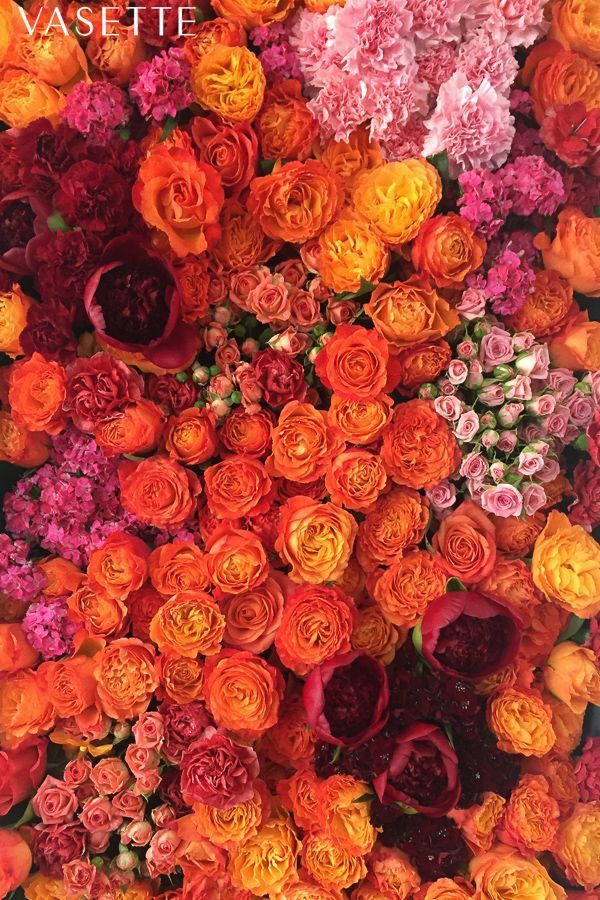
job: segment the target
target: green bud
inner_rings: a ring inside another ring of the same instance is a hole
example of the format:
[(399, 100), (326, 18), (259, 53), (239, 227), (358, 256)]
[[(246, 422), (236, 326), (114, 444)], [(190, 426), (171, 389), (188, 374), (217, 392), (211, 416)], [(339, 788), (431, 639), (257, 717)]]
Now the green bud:
[(214, 364), (209, 367), (209, 373), (211, 377), (217, 376), (221, 373), (221, 369), (218, 365)]
[(183, 371), (176, 374), (176, 380), (180, 383), (186, 383), (188, 379), (188, 374), (184, 371)]

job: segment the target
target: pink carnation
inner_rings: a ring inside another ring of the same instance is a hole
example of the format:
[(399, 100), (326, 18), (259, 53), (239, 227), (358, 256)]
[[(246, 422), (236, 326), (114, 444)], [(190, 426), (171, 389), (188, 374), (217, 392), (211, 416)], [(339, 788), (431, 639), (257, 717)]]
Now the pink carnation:
[(500, 93), (506, 93), (515, 79), (518, 69), (518, 64), (515, 58), (511, 47), (504, 39), (500, 39), (496, 33), (485, 28), (481, 28), (470, 34), (467, 40), (459, 47), (456, 63), (456, 68), (464, 73), (469, 83), (473, 88), (477, 88), (485, 78)]
[(461, 23), (470, 6), (469, 0), (407, 0), (407, 5), (413, 14), (414, 22), (414, 32), (418, 40), (429, 43), (436, 43), (459, 40), (461, 36)]
[(368, 118), (366, 107), (367, 97), (367, 84), (354, 76), (335, 70), (335, 75), (319, 93), (316, 98), (309, 102), (309, 107), (319, 125), (322, 135), (326, 139), (333, 138), (339, 141), (347, 141), (351, 133), (363, 122)]
[(373, 140), (386, 141), (397, 135), (403, 137), (403, 128), (412, 116), (426, 114), (428, 107), (427, 101), (428, 89), (426, 84), (418, 80), (418, 66), (414, 63), (386, 76), (369, 79), (365, 104), (368, 114), (371, 119), (370, 135)]
[(581, 800), (586, 803), (600, 800), (600, 737), (587, 738), (583, 747), (583, 751), (575, 766), (575, 773)]
[(82, 81), (75, 85), (68, 95), (61, 113), (62, 120), (95, 143), (104, 144), (109, 140), (116, 128), (125, 125), (129, 117), (130, 109), (125, 93), (117, 86), (105, 81), (89, 83)]
[(389, 161), (401, 161), (405, 159), (416, 158), (423, 156), (423, 148), (427, 130), (424, 119), (419, 116), (411, 116), (404, 124), (396, 127), (394, 122), (390, 124), (380, 139), (380, 144), (383, 155)]
[(335, 66), (341, 62), (333, 47), (333, 28), (335, 21), (335, 16), (331, 13), (313, 13), (303, 9), (295, 16), (289, 38), (290, 44), (297, 54), (301, 70), (306, 80), (316, 87), (322, 87), (328, 84), (331, 76), (328, 70), (331, 66)]
[(435, 45), (425, 50), (417, 56), (416, 60), (418, 67), (418, 79), (427, 83), (431, 92), (437, 96), (440, 86), (453, 75), (457, 67), (457, 58), (456, 47), (452, 44), (447, 43), (440, 45)]
[(141, 62), (137, 67), (130, 85), (130, 93), (136, 102), (142, 115), (147, 119), (153, 119), (160, 122), (169, 116), (173, 117), (192, 103), (193, 97), (189, 85), (190, 64), (185, 60), (182, 48), (171, 47), (167, 50), (163, 50), (150, 61)]
[(547, 4), (547, 0), (479, 0), (473, 7), (476, 24), (480, 23), (485, 25), (495, 32), (500, 33), (504, 30), (507, 39), (511, 46), (530, 46), (546, 31), (548, 26), (544, 19), (544, 9)]
[(336, 8), (334, 35), (335, 49), (343, 59), (343, 68), (350, 73), (368, 75), (369, 71), (390, 72), (399, 67), (408, 65), (415, 57), (415, 47), (412, 32), (413, 17), (407, 6), (406, 0), (347, 0), (345, 6)]

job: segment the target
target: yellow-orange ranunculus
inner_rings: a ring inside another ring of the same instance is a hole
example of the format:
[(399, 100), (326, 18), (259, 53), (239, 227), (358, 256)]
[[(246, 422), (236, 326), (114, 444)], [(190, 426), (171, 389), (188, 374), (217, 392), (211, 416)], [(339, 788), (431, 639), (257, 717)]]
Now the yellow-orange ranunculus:
[(263, 158), (270, 159), (303, 160), (310, 156), (313, 143), (318, 135), (318, 126), (308, 106), (308, 101), (302, 94), (302, 85), (298, 79), (287, 79), (278, 82), (266, 92), (265, 101), (255, 124), (260, 143)]
[(541, 251), (545, 267), (559, 272), (571, 285), (575, 291), (590, 296), (600, 296), (600, 219), (587, 217), (584, 212), (575, 207), (567, 207), (559, 213), (555, 237), (551, 240), (547, 234), (540, 232), (535, 239), (535, 246)]
[(503, 797), (493, 792), (483, 792), (481, 804), (476, 804), (466, 809), (455, 809), (449, 813), (449, 817), (460, 827), (463, 838), (473, 853), (483, 850), (489, 850), (493, 843), (496, 830), (503, 817), (506, 803)]
[(281, 248), (281, 242), (271, 238), (266, 234), (257, 218), (237, 199), (229, 198), (224, 204), (220, 219), (221, 236), (213, 251), (214, 260), (224, 269), (229, 270), (250, 269), (255, 266), (265, 264)]
[(549, 341), (548, 349), (552, 366), (560, 368), (567, 368), (573, 371), (589, 370), (594, 372), (600, 370), (600, 321), (590, 321), (588, 311), (582, 311), (566, 322), (565, 327)]
[(467, 882), (460, 878), (456, 880), (448, 878), (440, 878), (435, 881), (421, 886), (414, 896), (414, 900), (469, 900), (472, 896), (472, 891)]
[(203, 684), (203, 664), (200, 660), (178, 655), (162, 654), (157, 659), (157, 667), (161, 685), (161, 691), (174, 703), (183, 705), (202, 700)]
[(175, 540), (170, 543), (161, 545), (153, 550), (148, 560), (149, 572), (150, 579), (155, 589), (161, 594), (168, 597), (180, 592), (193, 590), (205, 591), (209, 583), (204, 554), (195, 544), (189, 541)]
[(359, 399), (342, 397), (334, 393), (331, 398), (328, 414), (329, 423), (335, 426), (349, 443), (360, 446), (374, 442), (379, 436), (390, 420), (392, 411), (393, 403), (390, 397), (384, 394)]
[(32, 467), (39, 466), (47, 460), (50, 453), (50, 441), (47, 433), (30, 431), (17, 423), (8, 412), (0, 411), (0, 460), (9, 462), (22, 467)]
[(281, 815), (268, 819), (256, 833), (243, 842), (238, 843), (230, 852), (229, 870), (233, 884), (242, 891), (249, 891), (254, 896), (278, 896), (287, 884), (297, 879), (297, 859), (300, 849), (300, 843), (288, 818)]
[(196, 101), (204, 108), (216, 113), (227, 121), (237, 122), (252, 121), (260, 110), (264, 97), (266, 81), (262, 66), (257, 56), (245, 47), (231, 47), (223, 45), (215, 45), (192, 67), (191, 78), (191, 85)]
[(386, 666), (390, 664), (394, 658), (397, 648), (403, 644), (409, 631), (396, 628), (385, 616), (381, 609), (377, 606), (368, 606), (359, 610), (356, 623), (352, 633), (351, 644), (353, 650), (373, 657)]
[(412, 262), (417, 271), (432, 279), (435, 285), (440, 288), (460, 288), (468, 275), (480, 268), (487, 246), (485, 239), (474, 233), (471, 225), (464, 217), (453, 213), (435, 216), (424, 223), (417, 236), (412, 247)]
[(47, 118), (54, 123), (58, 121), (60, 111), (64, 103), (65, 98), (57, 89), (22, 69), (6, 68), (0, 75), (0, 119), (14, 128), (24, 128), (39, 118)]
[(554, 882), (543, 865), (534, 858), (526, 859), (516, 849), (500, 844), (471, 860), (469, 872), (480, 897), (486, 900), (566, 900), (566, 894), (563, 888)]
[(316, 666), (335, 655), (350, 651), (350, 639), (355, 617), (354, 604), (335, 587), (302, 585), (292, 592), (286, 603), (275, 641), (279, 657), (285, 666), (303, 677)]
[(365, 449), (354, 448), (338, 454), (332, 462), (326, 474), (326, 486), (332, 501), (338, 505), (355, 510), (364, 510), (369, 508), (386, 488), (387, 484), (387, 475), (381, 457)]
[(87, 77), (88, 63), (84, 52), (74, 34), (69, 30), (65, 33), (58, 27), (49, 25), (48, 15), (43, 15), (38, 19), (31, 35), (23, 27), (15, 42), (13, 60), (15, 65), (28, 71), (33, 76), (48, 84), (56, 87), (67, 86)]
[(525, 774), (513, 790), (506, 806), (504, 817), (501, 824), (500, 835), (504, 842), (515, 847), (524, 855), (546, 851), (552, 848), (559, 825), (560, 811), (557, 801), (551, 795), (548, 781), (543, 775)]
[(555, 646), (549, 656), (544, 671), (544, 677), (546, 689), (570, 708), (576, 714), (584, 713), (588, 703), (600, 706), (600, 672), (594, 651), (571, 641), (563, 641)]
[(529, 756), (543, 756), (553, 748), (556, 738), (552, 723), (551, 709), (545, 704), (537, 691), (514, 687), (504, 687), (488, 703), (488, 719), (490, 728), (497, 738), (499, 748), (505, 752)]
[(284, 685), (280, 672), (260, 657), (246, 651), (223, 650), (219, 655), (208, 660), (205, 667), (204, 695), (208, 707), (219, 727), (257, 737), (277, 722)]
[(293, 6), (293, 0), (212, 0), (212, 5), (217, 15), (242, 26), (248, 30), (281, 21), (286, 18)]
[(342, 575), (351, 555), (358, 527), (356, 521), (348, 512), (329, 502), (322, 504), (307, 497), (295, 496), (288, 500), (282, 509), (276, 548), (283, 561), (291, 566), (290, 579), (301, 583), (320, 584), (335, 580)]
[(33, 302), (30, 297), (24, 294), (19, 285), (15, 284), (12, 288), (6, 291), (0, 292), (0, 351), (5, 353), (13, 359), (23, 353), (20, 342), (20, 336), (27, 323), (27, 313)]
[(516, 313), (504, 319), (514, 331), (531, 331), (537, 338), (545, 338), (558, 332), (567, 324), (571, 316), (577, 311), (577, 307), (573, 300), (573, 289), (567, 280), (558, 272), (553, 269), (545, 269), (536, 271), (534, 286), (531, 293), (526, 297), (525, 302)]
[(441, 297), (426, 279), (419, 275), (412, 275), (408, 280), (395, 282), (391, 284), (381, 283), (376, 287), (365, 307), (365, 312), (371, 317), (375, 329), (392, 344), (399, 349), (413, 346), (419, 343), (438, 340), (459, 324), (459, 317), (445, 299)]
[(88, 569), (88, 582), (94, 589), (112, 597), (123, 599), (130, 593), (143, 585), (148, 575), (148, 559), (150, 552), (146, 544), (138, 537), (122, 531), (111, 532), (101, 547), (91, 551)]
[(600, 801), (586, 803), (579, 803), (566, 821), (562, 822), (558, 834), (555, 855), (564, 868), (568, 879), (583, 886), (587, 891), (591, 891), (600, 884)]
[(311, 404), (293, 400), (286, 404), (280, 413), (277, 425), (272, 432), (272, 454), (267, 460), (267, 470), (270, 474), (301, 483), (309, 483), (324, 475), (333, 461), (344, 448), (344, 443), (337, 429), (328, 424), (327, 412), (317, 409)]
[(381, 893), (385, 897), (393, 897), (399, 900), (406, 900), (413, 895), (420, 884), (420, 877), (418, 871), (411, 863), (407, 854), (396, 847), (386, 847), (379, 844), (369, 858), (369, 865), (370, 871), (369, 880)]
[(363, 856), (373, 849), (377, 834), (370, 820), (370, 803), (362, 801), (355, 802), (369, 792), (369, 786), (349, 775), (335, 775), (326, 779), (321, 783), (318, 796), (320, 811), (321, 826), (341, 847), (349, 852)]
[(551, 23), (548, 37), (560, 42), (563, 47), (582, 54), (600, 64), (600, 24), (598, 18), (598, 9), (594, 0), (557, 0), (551, 7)]
[(346, 210), (320, 234), (318, 241), (316, 267), (325, 284), (337, 292), (358, 290), (362, 280), (377, 284), (389, 267), (390, 255), (385, 243), (380, 239), (370, 225), (351, 210)]
[(358, 561), (366, 572), (374, 571), (378, 565), (389, 566), (420, 543), (424, 536), (429, 518), (429, 505), (427, 499), (412, 489), (397, 488), (381, 496), (360, 524), (357, 549)]
[(225, 619), (216, 603), (208, 594), (198, 590), (190, 590), (176, 594), (168, 600), (157, 610), (150, 624), (150, 638), (157, 646), (160, 652), (168, 652), (194, 658), (199, 655), (210, 656), (219, 652), (225, 627)]
[(121, 491), (123, 506), (143, 522), (159, 527), (176, 527), (184, 523), (194, 512), (196, 499), (201, 490), (200, 483), (195, 473), (165, 456), (156, 455), (140, 462), (126, 460), (120, 461), (118, 473)]
[(28, 878), (23, 886), (24, 894), (26, 900), (67, 900), (67, 895), (62, 876), (58, 878), (45, 875), (40, 872), (37, 872)]
[(208, 575), (214, 586), (227, 595), (244, 593), (263, 583), (268, 575), (268, 565), (265, 550), (258, 537), (249, 532), (224, 526), (216, 529), (206, 543), (208, 554), (206, 558)]
[(17, 4), (10, 0), (0, 0), (0, 65), (4, 62), (11, 48), (13, 33), (17, 24), (17, 19), (18, 13)]
[(556, 741), (553, 749), (555, 753), (565, 755), (573, 752), (581, 742), (583, 726), (584, 713), (574, 713), (569, 706), (547, 692), (543, 698), (545, 704), (552, 713), (552, 726), (556, 736)]
[(581, 617), (595, 616), (600, 610), (600, 546), (580, 525), (572, 525), (565, 514), (552, 510), (549, 515), (546, 526), (536, 540), (532, 560), (532, 575), (536, 586), (551, 600), (572, 613)]
[(321, 885), (343, 889), (349, 887), (365, 877), (367, 873), (366, 865), (361, 857), (342, 848), (334, 838), (321, 831), (308, 832), (303, 841), (302, 852), (302, 863), (307, 872)]
[(354, 206), (382, 240), (391, 245), (403, 244), (413, 239), (418, 233), (425, 221), (432, 216), (441, 198), (442, 190), (441, 180), (436, 168), (423, 159), (408, 159), (401, 162), (390, 162), (363, 174), (357, 179), (352, 195)]
[[(377, 142), (369, 138), (368, 128), (361, 126), (350, 134), (347, 141), (338, 141), (331, 139), (327, 142), (322, 150), (316, 149), (317, 155), (326, 166), (338, 174), (346, 191), (351, 190), (357, 177), (363, 172), (377, 167), (384, 163), (380, 148)], [(308, 7), (309, 3), (304, 3)]]

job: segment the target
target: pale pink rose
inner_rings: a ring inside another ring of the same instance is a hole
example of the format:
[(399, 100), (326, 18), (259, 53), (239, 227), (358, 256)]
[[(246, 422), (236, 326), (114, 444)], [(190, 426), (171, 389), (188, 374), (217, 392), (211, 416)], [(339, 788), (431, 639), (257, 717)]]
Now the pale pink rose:
[(360, 305), (357, 301), (351, 298), (338, 300), (330, 299), (327, 303), (327, 316), (330, 322), (335, 326), (343, 324), (351, 324), (359, 313)]
[(444, 480), (432, 488), (425, 491), (425, 493), (435, 511), (446, 510), (453, 506), (456, 501), (456, 490), (454, 485), (446, 480)]
[(530, 400), (532, 396), (531, 379), (525, 375), (517, 375), (516, 377), (505, 382), (504, 386), (507, 399), (526, 400)]
[(490, 371), (500, 364), (505, 364), (511, 362), (514, 357), (514, 353), (511, 336), (507, 331), (497, 326), (493, 326), (489, 333), (485, 334), (481, 340), (479, 353), (479, 357), (485, 371)]
[(485, 385), (478, 392), (478, 399), (487, 406), (494, 407), (500, 406), (504, 401), (504, 391), (502, 385), (494, 383)]
[(89, 760), (82, 758), (78, 758), (70, 761), (66, 764), (63, 775), (64, 780), (67, 785), (71, 787), (75, 787), (82, 784), (89, 779), (90, 774), (92, 770), (92, 765)]
[(469, 365), (469, 373), (465, 383), (467, 388), (476, 389), (483, 383), (484, 377), (482, 364), (476, 359), (472, 359)]
[(484, 315), (486, 303), (486, 295), (483, 289), (472, 287), (468, 287), (463, 292), (457, 304), (455, 304), (455, 309), (463, 320), (470, 321), (480, 318)]
[(499, 424), (504, 427), (509, 427), (514, 425), (524, 410), (524, 404), (516, 401), (511, 403), (507, 403), (498, 410), (497, 417)]
[(437, 382), (437, 386), (441, 393), (447, 396), (456, 394), (456, 388), (449, 379), (445, 377), (440, 377)]
[(534, 344), (529, 350), (519, 354), (515, 362), (515, 367), (520, 374), (528, 376), (534, 379), (539, 379), (546, 380), (548, 376), (549, 364), (550, 363), (548, 349), (547, 345)]
[(553, 481), (560, 473), (560, 466), (558, 460), (554, 458), (547, 458), (544, 462), (544, 466), (537, 474), (538, 479), (543, 482), (546, 483)]
[(230, 323), (232, 316), (232, 311), (230, 307), (222, 306), (218, 306), (213, 310), (213, 315), (214, 321), (221, 325), (226, 326)]
[(568, 407), (561, 405), (556, 407), (554, 411), (544, 420), (549, 433), (558, 438), (563, 438), (566, 431), (567, 426), (569, 422), (570, 414)]
[(531, 348), (535, 342), (535, 336), (530, 332), (520, 332), (520, 333), (513, 335), (512, 341), (515, 353), (519, 354)]
[(120, 836), (121, 843), (127, 845), (131, 844), (137, 847), (147, 846), (155, 831), (149, 821), (144, 820), (139, 821), (132, 821), (126, 824), (121, 831)]
[(477, 351), (477, 346), (473, 341), (469, 340), (465, 340), (458, 344), (456, 350), (458, 355), (461, 359), (468, 360), (472, 359), (476, 355)]
[(536, 397), (534, 397), (526, 403), (526, 409), (529, 415), (540, 416), (547, 416), (554, 412), (556, 405), (556, 398), (551, 394), (543, 394)]
[(146, 856), (146, 862), (150, 874), (152, 878), (171, 873), (177, 867), (177, 850), (182, 842), (175, 829), (163, 829), (155, 833), (151, 840)]
[(295, 356), (306, 352), (311, 342), (308, 335), (298, 332), (293, 327), (288, 327), (287, 329), (276, 334), (268, 341), (268, 345), (273, 349), (282, 351), (291, 355)]
[(543, 486), (536, 484), (528, 484), (523, 491), (523, 500), (525, 511), (527, 515), (532, 515), (540, 509), (543, 508), (546, 502), (546, 496)]
[(502, 431), (499, 435), (499, 439), (497, 445), (499, 450), (504, 453), (511, 453), (516, 446), (518, 438), (515, 432), (511, 431)]
[(501, 483), (493, 487), (488, 488), (481, 494), (481, 502), (482, 508), (487, 512), (505, 518), (512, 516), (519, 516), (523, 507), (523, 499), (521, 494), (514, 486), (507, 483)]
[(488, 463), (482, 453), (474, 451), (466, 455), (462, 461), (459, 472), (462, 477), (479, 480), (485, 477), (488, 471), (489, 467)]
[(529, 422), (519, 424), (518, 429), (518, 435), (523, 439), (525, 443), (530, 443), (535, 440), (542, 439), (548, 435), (547, 420), (540, 420), (536, 423)]
[(550, 450), (550, 446), (548, 442), (540, 439), (536, 439), (529, 442), (527, 449), (539, 453), (542, 457), (546, 458)]
[(523, 450), (519, 455), (517, 462), (517, 469), (520, 474), (531, 477), (538, 472), (544, 467), (544, 458), (538, 453), (528, 450)]
[(594, 416), (595, 408), (594, 402), (591, 396), (580, 392), (579, 390), (575, 390), (571, 396), (565, 401), (565, 405), (569, 412), (570, 423), (583, 430), (588, 426)]
[(258, 403), (262, 398), (262, 390), (257, 381), (254, 370), (251, 364), (245, 362), (238, 365), (235, 370), (235, 378), (240, 391), (242, 394), (242, 399), (244, 406)]
[(462, 408), (462, 402), (455, 396), (437, 396), (434, 401), (434, 409), (441, 417), (449, 421), (455, 421), (460, 417)]
[(558, 395), (559, 399), (563, 400), (571, 394), (577, 382), (577, 378), (568, 369), (562, 368), (550, 369), (548, 376), (548, 386)]
[(230, 406), (227, 403), (225, 399), (217, 398), (210, 402), (209, 408), (214, 414), (217, 418), (222, 418), (227, 415), (230, 410)]
[(78, 806), (78, 801), (73, 789), (60, 780), (48, 775), (41, 784), (34, 795), (32, 802), (33, 811), (42, 821), (46, 825), (56, 825), (72, 821)]
[(122, 817), (138, 821), (143, 818), (146, 804), (143, 798), (132, 791), (134, 790), (126, 790), (115, 794), (112, 798), (113, 807)]
[(274, 268), (275, 272), (282, 275), (289, 287), (301, 288), (306, 282), (308, 275), (304, 266), (301, 260), (297, 258), (293, 258), (277, 264)]
[(117, 830), (123, 822), (123, 817), (116, 811), (111, 801), (106, 797), (93, 798), (86, 802), (80, 815), (81, 822), (85, 829), (91, 833), (106, 833)]
[(227, 342), (228, 332), (223, 326), (216, 322), (212, 322), (202, 330), (202, 334), (205, 346), (209, 350), (215, 349)]
[(490, 466), (490, 474), (494, 482), (497, 484), (502, 481), (505, 475), (506, 467), (503, 462), (495, 461)]
[(497, 445), (499, 439), (499, 435), (498, 431), (492, 428), (487, 428), (481, 435), (481, 442), (484, 447), (489, 448)]
[(484, 492), (487, 488), (486, 484), (482, 481), (474, 479), (467, 479), (467, 486), (470, 496), (475, 500), (479, 499)]
[(464, 383), (469, 373), (468, 367), (464, 361), (455, 359), (450, 362), (447, 372), (448, 378), (453, 385), (459, 385)]
[(583, 377), (582, 381), (590, 386), (594, 403), (596, 407), (600, 407), (600, 371), (595, 372), (589, 372)]
[(473, 410), (469, 410), (461, 415), (454, 429), (454, 433), (458, 440), (465, 441), (471, 441), (475, 436), (479, 428), (479, 418)]

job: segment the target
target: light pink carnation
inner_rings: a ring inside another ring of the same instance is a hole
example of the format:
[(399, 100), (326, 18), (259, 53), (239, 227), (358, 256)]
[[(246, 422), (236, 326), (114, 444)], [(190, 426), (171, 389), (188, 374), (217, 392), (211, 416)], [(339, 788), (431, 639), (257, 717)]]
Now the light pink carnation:
[(472, 7), (476, 24), (484, 24), (495, 32), (506, 31), (508, 42), (513, 46), (529, 46), (537, 40), (547, 29), (548, 25), (544, 19), (544, 8), (547, 4), (547, 0), (478, 0)]
[[(382, 141), (391, 141), (397, 138), (407, 140), (403, 129), (412, 116), (422, 116), (428, 112), (428, 87), (425, 82), (419, 82), (417, 65), (414, 61), (412, 64), (387, 75), (369, 79), (365, 104), (371, 121), (370, 134), (372, 139)], [(422, 143), (417, 135), (415, 145)]]
[(456, 45), (449, 43), (433, 46), (425, 50), (417, 56), (418, 74), (419, 79), (427, 83), (431, 92), (437, 96), (440, 86), (453, 75), (457, 67), (457, 54)]
[(418, 40), (431, 44), (458, 40), (461, 36), (461, 23), (470, 6), (469, 0), (407, 0), (407, 4), (414, 16), (414, 31)]
[(343, 60), (342, 65), (345, 70), (354, 74), (366, 74), (370, 71), (390, 72), (401, 66), (409, 64), (415, 57), (415, 46), (412, 31), (413, 20), (412, 13), (408, 10), (406, 0), (347, 0), (345, 7), (336, 7), (334, 47)]
[(289, 38), (290, 45), (296, 51), (302, 72), (308, 82), (316, 86), (321, 86), (328, 81), (326, 74), (329, 67), (336, 65), (340, 61), (333, 48), (333, 26), (335, 22), (335, 15), (329, 12), (323, 14), (309, 12), (305, 9), (301, 9), (294, 19)]
[(355, 76), (346, 74), (340, 70), (336, 70), (335, 75), (319, 93), (316, 98), (309, 102), (309, 108), (317, 121), (321, 130), (322, 137), (326, 139), (333, 138), (339, 141), (347, 141), (351, 133), (363, 122), (368, 118), (366, 107), (367, 85), (364, 81)]
[(456, 68), (464, 73), (469, 83), (473, 88), (477, 88), (481, 83), (486, 78), (498, 93), (507, 93), (515, 78), (518, 70), (518, 64), (514, 56), (512, 48), (506, 40), (505, 34), (491, 31), (486, 28), (480, 28), (470, 34), (467, 40), (459, 47), (456, 63)]

